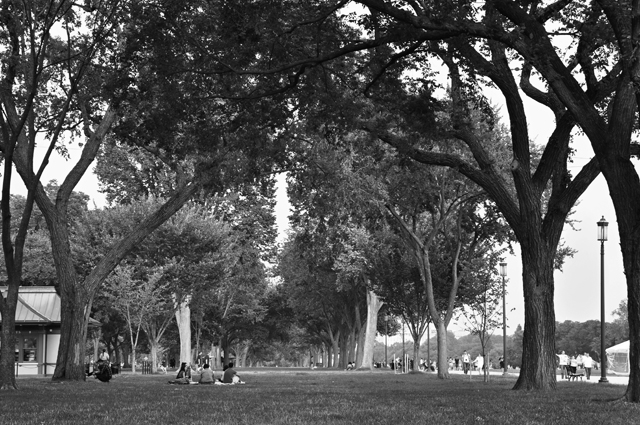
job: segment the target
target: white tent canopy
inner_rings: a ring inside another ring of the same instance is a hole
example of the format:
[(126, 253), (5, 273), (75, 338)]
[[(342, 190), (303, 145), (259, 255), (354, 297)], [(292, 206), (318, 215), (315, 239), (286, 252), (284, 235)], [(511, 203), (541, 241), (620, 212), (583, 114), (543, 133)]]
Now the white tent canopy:
[(629, 353), (629, 341), (626, 341), (611, 347), (605, 350), (607, 357), (608, 361), (607, 363), (609, 371), (616, 373), (628, 374), (630, 372)]

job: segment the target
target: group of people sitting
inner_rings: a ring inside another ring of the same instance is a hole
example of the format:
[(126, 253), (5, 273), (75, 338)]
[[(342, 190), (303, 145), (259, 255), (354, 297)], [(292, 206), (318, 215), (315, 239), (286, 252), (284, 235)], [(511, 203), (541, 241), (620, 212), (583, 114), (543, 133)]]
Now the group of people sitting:
[(231, 362), (226, 366), (224, 367), (222, 377), (216, 380), (214, 371), (210, 368), (209, 364), (204, 364), (200, 372), (198, 377), (192, 380), (192, 371), (190, 366), (186, 362), (182, 362), (175, 380), (169, 381), (170, 384), (201, 384), (205, 385), (216, 384), (244, 384), (233, 367), (235, 365)]

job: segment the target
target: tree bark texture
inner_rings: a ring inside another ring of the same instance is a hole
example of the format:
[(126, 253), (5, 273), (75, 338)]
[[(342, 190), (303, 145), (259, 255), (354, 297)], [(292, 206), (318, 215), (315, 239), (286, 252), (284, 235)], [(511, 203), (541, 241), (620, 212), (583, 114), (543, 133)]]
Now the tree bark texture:
[(630, 338), (629, 358), (630, 368), (629, 382), (624, 397), (626, 401), (637, 403), (640, 402), (640, 181), (631, 161), (618, 158), (613, 158), (608, 160), (603, 170), (615, 208), (627, 287), (629, 332)]
[(369, 290), (367, 293), (367, 314), (365, 330), (365, 339), (363, 345), (363, 354), (361, 363), (356, 366), (360, 369), (368, 369), (373, 370), (373, 352), (377, 331), (378, 313), (384, 303), (373, 291)]
[(450, 378), (447, 355), (448, 355), (447, 348), (447, 330), (446, 325), (444, 320), (439, 320), (437, 324), (433, 324), (436, 328), (437, 344), (437, 353), (438, 375), (439, 379), (448, 379)]
[(554, 298), (553, 264), (555, 249), (551, 250), (546, 249), (542, 246), (523, 246), (522, 252), (525, 317), (521, 373), (513, 389), (532, 390), (556, 389), (555, 321)]
[[(86, 297), (79, 293), (74, 285), (66, 285), (60, 284), (61, 306), (61, 335), (55, 370), (52, 377), (52, 381), (65, 380), (86, 380), (84, 365), (85, 343), (86, 339), (85, 308), (89, 302)], [(64, 275), (60, 282), (66, 282), (75, 281), (75, 272), (66, 267), (59, 267), (57, 271), (58, 277)]]
[(0, 312), (2, 316), (0, 344), (0, 390), (14, 390), (18, 388), (16, 383), (14, 354), (15, 342), (15, 318), (17, 302), (17, 287), (14, 294), (7, 294), (7, 299), (0, 298), (1, 307)]
[(346, 369), (348, 363), (349, 349), (349, 343), (350, 333), (346, 327), (347, 326), (343, 326), (343, 328), (340, 334), (339, 342), (338, 363), (337, 361), (338, 368)]

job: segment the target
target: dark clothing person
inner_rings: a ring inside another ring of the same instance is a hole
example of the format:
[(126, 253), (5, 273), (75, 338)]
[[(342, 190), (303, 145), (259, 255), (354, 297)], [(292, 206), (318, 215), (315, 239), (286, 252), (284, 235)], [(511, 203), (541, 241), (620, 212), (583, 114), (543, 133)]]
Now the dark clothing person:
[(188, 378), (190, 381), (191, 377), (191, 368), (186, 366), (188, 365), (184, 361), (181, 365), (180, 369), (178, 372), (176, 379)]
[(225, 383), (233, 383), (233, 377), (238, 376), (236, 371), (233, 368), (233, 363), (230, 363), (228, 367), (224, 372), (222, 382)]
[(170, 384), (189, 384), (191, 380), (191, 368), (187, 366), (187, 362), (182, 362), (181, 365), (180, 370), (179, 370), (175, 380), (169, 381)]

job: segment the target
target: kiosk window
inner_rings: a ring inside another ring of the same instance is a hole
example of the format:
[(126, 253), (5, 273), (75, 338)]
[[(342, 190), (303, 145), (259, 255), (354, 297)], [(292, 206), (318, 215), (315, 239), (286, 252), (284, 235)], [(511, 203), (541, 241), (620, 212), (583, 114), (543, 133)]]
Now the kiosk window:
[(23, 361), (36, 362), (37, 346), (37, 338), (25, 338), (23, 341)]

